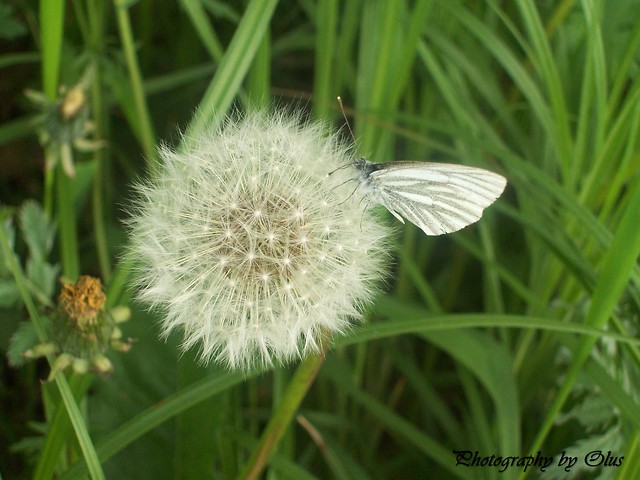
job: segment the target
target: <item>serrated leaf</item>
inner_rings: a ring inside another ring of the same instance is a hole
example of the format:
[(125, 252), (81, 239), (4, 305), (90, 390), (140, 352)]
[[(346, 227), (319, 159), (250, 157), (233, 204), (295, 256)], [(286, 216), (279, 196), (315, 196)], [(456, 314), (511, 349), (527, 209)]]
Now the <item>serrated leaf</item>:
[(38, 337), (33, 326), (30, 322), (22, 322), (18, 327), (16, 331), (11, 337), (7, 353), (9, 364), (14, 367), (18, 367), (24, 364), (26, 360), (24, 356), (24, 352), (36, 345), (39, 341)]
[(42, 297), (40, 300), (51, 299), (55, 291), (56, 281), (59, 271), (59, 267), (56, 265), (52, 265), (46, 262), (40, 257), (30, 257), (26, 264), (25, 272), (27, 277)]
[(20, 299), (20, 293), (18, 288), (16, 284), (11, 280), (0, 280), (0, 308), (6, 308), (11, 307), (19, 303)]
[(574, 407), (573, 412), (575, 419), (579, 422), (589, 431), (593, 431), (611, 424), (619, 412), (611, 407), (610, 403), (602, 395), (593, 394), (588, 396), (579, 404)]
[(55, 231), (49, 220), (40, 206), (34, 200), (25, 202), (20, 211), (20, 224), (22, 233), (27, 244), (32, 257), (46, 258), (51, 250), (53, 243)]

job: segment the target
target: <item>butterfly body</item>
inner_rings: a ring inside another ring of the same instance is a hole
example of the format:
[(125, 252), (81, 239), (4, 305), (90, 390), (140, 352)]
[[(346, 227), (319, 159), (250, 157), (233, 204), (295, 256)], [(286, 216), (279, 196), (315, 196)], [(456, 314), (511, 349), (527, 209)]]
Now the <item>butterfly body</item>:
[(480, 168), (451, 164), (423, 162), (404, 162), (374, 163), (360, 157), (353, 165), (358, 173), (357, 177), (362, 193), (371, 200), (384, 206), (400, 221), (409, 220), (430, 236), (455, 232), (475, 222), (481, 218), (484, 209), (493, 203), (502, 193), (506, 185), (506, 179), (500, 175)]

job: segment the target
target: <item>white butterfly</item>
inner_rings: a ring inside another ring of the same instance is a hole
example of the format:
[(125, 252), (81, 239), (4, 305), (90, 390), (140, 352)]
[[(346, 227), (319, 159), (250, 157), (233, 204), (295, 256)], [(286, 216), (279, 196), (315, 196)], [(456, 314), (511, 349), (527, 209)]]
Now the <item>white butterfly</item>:
[(406, 162), (372, 163), (361, 157), (352, 164), (358, 171), (357, 179), (360, 183), (360, 188), (369, 199), (383, 205), (403, 224), (405, 218), (417, 226), (427, 235), (439, 235), (457, 231), (479, 220), (485, 208), (492, 204), (501, 194), (505, 188), (507, 181), (503, 176), (483, 169), (461, 165), (423, 162)]

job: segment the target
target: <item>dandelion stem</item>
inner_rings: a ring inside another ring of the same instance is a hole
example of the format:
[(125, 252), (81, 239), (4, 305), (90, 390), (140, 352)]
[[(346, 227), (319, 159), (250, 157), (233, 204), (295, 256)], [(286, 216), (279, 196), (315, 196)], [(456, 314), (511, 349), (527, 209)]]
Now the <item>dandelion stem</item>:
[(236, 480), (248, 480), (257, 479), (263, 470), (294, 417), (311, 386), (323, 362), (330, 343), (330, 338), (325, 334), (321, 351), (306, 357), (299, 366), (290, 382), (279, 406), (272, 416), (262, 435), (258, 446), (244, 466)]

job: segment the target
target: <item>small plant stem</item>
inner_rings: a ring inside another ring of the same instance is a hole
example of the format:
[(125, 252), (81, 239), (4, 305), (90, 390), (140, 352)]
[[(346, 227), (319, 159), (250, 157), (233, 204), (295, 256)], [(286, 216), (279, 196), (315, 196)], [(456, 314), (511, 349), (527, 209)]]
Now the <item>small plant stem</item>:
[[(102, 84), (102, 77), (101, 58), (104, 48), (104, 28), (105, 4), (94, 0), (87, 3), (90, 37), (86, 39), (89, 44), (92, 53), (91, 66), (93, 75), (91, 77), (91, 106), (95, 127), (94, 140), (99, 141), (106, 136), (106, 116), (104, 108), (104, 100)], [(96, 166), (92, 192), (92, 205), (93, 221), (97, 254), (101, 275), (106, 285), (109, 281), (111, 274), (111, 260), (109, 255), (108, 240), (106, 232), (105, 216), (105, 188), (106, 162), (108, 158), (105, 149), (100, 148), (93, 154)]]
[(244, 466), (236, 480), (253, 480), (258, 478), (289, 426), (311, 386), (324, 360), (329, 343), (329, 339), (325, 337), (323, 343), (323, 347), (321, 352), (306, 357), (299, 366), (291, 380), (283, 397), (276, 411), (272, 416), (262, 435), (258, 446)]
[(75, 281), (79, 275), (80, 269), (80, 262), (78, 254), (78, 247), (77, 228), (74, 207), (75, 200), (73, 180), (67, 177), (61, 165), (57, 165), (56, 170), (57, 202), (57, 220), (59, 225), (61, 254), (63, 270), (63, 275), (71, 281)]

